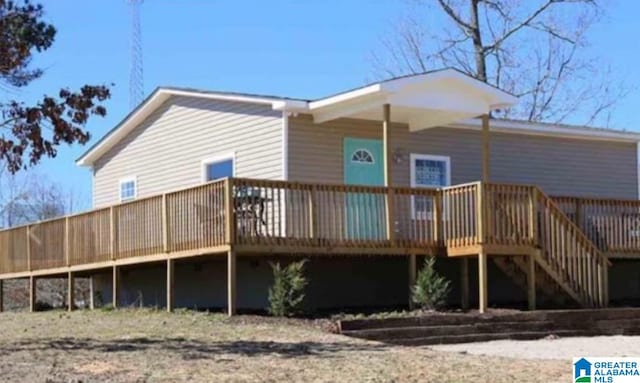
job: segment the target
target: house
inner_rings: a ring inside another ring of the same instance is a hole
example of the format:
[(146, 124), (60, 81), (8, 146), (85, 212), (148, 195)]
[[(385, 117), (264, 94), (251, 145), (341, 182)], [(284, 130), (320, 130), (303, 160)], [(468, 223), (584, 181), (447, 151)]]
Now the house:
[(52, 276), (92, 276), (92, 285), (101, 300), (119, 305), (136, 303), (172, 307), (227, 307), (230, 313), (238, 309), (264, 309), (271, 278), (269, 262), (308, 258), (307, 274), (310, 279), (306, 302), (309, 309), (407, 305), (410, 286), (424, 255), (437, 255), (440, 271), (452, 281), (451, 304), (466, 307), (525, 303), (531, 308), (551, 304), (569, 307), (602, 307), (612, 303), (637, 302), (640, 298), (640, 271), (639, 132), (490, 119), (487, 114), (518, 102), (512, 95), (450, 69), (387, 80), (315, 100), (165, 87), (158, 88), (117, 126), (79, 158), (76, 164), (90, 168), (93, 174), (93, 211), (0, 232), (0, 279), (30, 278), (32, 287), (37, 279)]

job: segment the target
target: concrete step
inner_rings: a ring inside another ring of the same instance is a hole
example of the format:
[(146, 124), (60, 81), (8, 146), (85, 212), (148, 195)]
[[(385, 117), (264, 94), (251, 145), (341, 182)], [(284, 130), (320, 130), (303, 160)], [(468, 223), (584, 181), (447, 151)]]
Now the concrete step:
[(483, 333), (477, 334), (429, 336), (425, 337), (406, 339), (392, 340), (388, 340), (387, 343), (409, 346), (416, 346), (442, 344), (448, 344), (465, 343), (480, 342), (500, 340), (530, 340), (541, 339), (551, 335), (561, 337), (591, 336), (594, 335), (591, 331), (585, 330), (560, 330), (558, 331), (541, 331), (519, 332), (497, 333)]
[(529, 322), (521, 322), (480, 323), (459, 325), (445, 325), (423, 326), (367, 329), (360, 330), (344, 331), (343, 335), (372, 340), (396, 340), (427, 337), (478, 334), (503, 333), (523, 332), (554, 331), (554, 323), (549, 321)]

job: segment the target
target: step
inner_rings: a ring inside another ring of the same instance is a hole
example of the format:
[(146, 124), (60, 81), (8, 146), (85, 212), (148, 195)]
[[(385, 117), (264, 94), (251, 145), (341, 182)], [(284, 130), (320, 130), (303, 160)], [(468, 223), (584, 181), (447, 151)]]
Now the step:
[(599, 334), (586, 330), (561, 330), (557, 331), (541, 331), (523, 332), (501, 333), (484, 333), (444, 336), (430, 336), (418, 338), (393, 340), (389, 340), (386, 342), (393, 344), (409, 346), (416, 346), (442, 344), (471, 343), (476, 342), (482, 342), (500, 340), (530, 340), (541, 339), (551, 335), (562, 337), (591, 336)]
[(521, 321), (515, 322), (480, 323), (460, 325), (440, 325), (428, 326), (385, 328), (380, 328), (360, 330), (344, 331), (343, 335), (372, 340), (393, 340), (440, 336), (461, 335), (481, 333), (508, 333), (522, 331), (526, 332), (537, 331), (554, 331), (554, 323), (549, 321), (526, 322)]
[(592, 327), (597, 329), (602, 332), (608, 335), (640, 335), (640, 319), (606, 319), (604, 320), (597, 320), (593, 321)]
[(542, 311), (536, 312), (520, 312), (495, 314), (491, 313), (483, 314), (474, 313), (444, 314), (438, 314), (410, 317), (387, 318), (381, 319), (366, 319), (344, 320), (340, 320), (340, 327), (342, 331), (362, 330), (376, 328), (389, 328), (408, 327), (431, 326), (462, 325), (481, 323), (522, 322), (530, 322), (546, 320), (546, 314)]

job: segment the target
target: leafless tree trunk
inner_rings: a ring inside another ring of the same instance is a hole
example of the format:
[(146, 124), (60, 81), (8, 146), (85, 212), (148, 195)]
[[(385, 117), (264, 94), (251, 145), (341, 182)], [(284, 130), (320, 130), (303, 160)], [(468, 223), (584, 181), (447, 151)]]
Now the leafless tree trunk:
[(586, 33), (592, 25), (601, 19), (603, 10), (595, 0), (415, 0), (409, 2), (409, 14), (398, 24), (392, 37), (383, 41), (384, 51), (373, 55), (378, 75), (390, 76), (423, 72), (444, 67), (453, 67), (473, 77), (510, 92), (520, 98), (519, 104), (509, 110), (497, 114), (501, 117), (558, 123), (564, 122), (608, 125), (608, 117), (616, 103), (629, 92), (627, 87), (613, 82), (610, 70), (601, 60), (586, 56), (584, 49), (587, 45)]

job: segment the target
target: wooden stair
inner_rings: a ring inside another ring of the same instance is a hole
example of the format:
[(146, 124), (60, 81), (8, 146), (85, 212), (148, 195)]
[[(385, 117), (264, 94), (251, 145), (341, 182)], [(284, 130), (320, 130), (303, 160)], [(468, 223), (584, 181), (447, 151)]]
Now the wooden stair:
[[(529, 194), (529, 212), (532, 224), (528, 226), (522, 224), (522, 216), (513, 213), (519, 211), (514, 205), (523, 203), (522, 197), (528, 194), (520, 192), (510, 195), (498, 194), (491, 196), (493, 219), (502, 221), (512, 228), (512, 235), (521, 238), (532, 232), (535, 242), (533, 249), (535, 264), (536, 288), (557, 304), (566, 305), (567, 298), (582, 307), (605, 307), (608, 299), (607, 277), (609, 262), (600, 250), (572, 220), (568, 218), (555, 202), (538, 187), (532, 186)], [(510, 257), (493, 257), (494, 263), (519, 286), (526, 290), (528, 269), (526, 256), (512, 256)], [(526, 227), (527, 233), (522, 232)]]
[[(536, 279), (536, 291), (544, 296), (555, 307), (561, 307), (565, 308), (575, 303), (544, 270), (538, 265), (536, 265), (535, 275)], [(528, 277), (526, 261), (521, 257), (513, 257), (506, 256), (502, 257), (492, 257), (493, 263), (521, 289), (526, 292), (528, 287), (527, 281)]]

